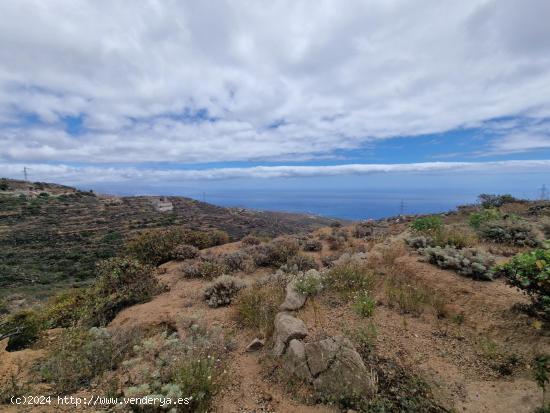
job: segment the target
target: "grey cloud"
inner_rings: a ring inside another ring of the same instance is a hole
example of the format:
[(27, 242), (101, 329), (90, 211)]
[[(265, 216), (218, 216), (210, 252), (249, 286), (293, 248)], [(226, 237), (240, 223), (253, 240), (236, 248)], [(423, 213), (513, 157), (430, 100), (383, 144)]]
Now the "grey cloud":
[[(0, 30), (0, 159), (13, 161), (162, 162), (228, 161), (298, 157), (325, 157), (340, 149), (352, 149), (380, 139), (440, 132), (467, 125), (483, 124), (486, 119), (515, 115), (538, 117), (550, 116), (550, 33), (548, 1), (470, 0), (443, 3), (439, 0), (403, 1), (279, 1), (275, 2), (217, 1), (60, 1), (20, 0), (0, 4), (3, 21)], [(88, 131), (75, 139), (64, 132), (61, 117), (81, 115)], [(176, 116), (186, 110), (206, 109), (217, 123), (188, 123)], [(19, 122), (20, 113), (37, 115), (47, 125), (39, 125), (42, 132)], [(286, 121), (278, 129), (265, 129), (278, 118)], [(519, 138), (510, 133), (509, 140), (517, 147)]]

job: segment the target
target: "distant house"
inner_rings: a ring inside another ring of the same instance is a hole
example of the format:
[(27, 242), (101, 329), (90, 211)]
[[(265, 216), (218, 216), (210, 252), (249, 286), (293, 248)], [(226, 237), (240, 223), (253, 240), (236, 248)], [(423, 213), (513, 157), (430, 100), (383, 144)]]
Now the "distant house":
[(152, 198), (151, 201), (152, 204), (155, 209), (160, 212), (167, 212), (172, 211), (174, 207), (173, 206), (172, 202), (167, 198), (163, 197), (158, 197), (160, 198)]

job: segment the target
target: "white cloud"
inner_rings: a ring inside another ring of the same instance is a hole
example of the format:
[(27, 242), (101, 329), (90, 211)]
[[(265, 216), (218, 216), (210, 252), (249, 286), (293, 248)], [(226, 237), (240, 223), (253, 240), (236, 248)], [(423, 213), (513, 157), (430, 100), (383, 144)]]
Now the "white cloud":
[[(197, 170), (165, 169), (146, 169), (131, 167), (100, 167), (90, 166), (76, 167), (67, 165), (33, 164), (31, 173), (33, 181), (45, 181), (56, 182), (73, 185), (92, 185), (96, 183), (110, 183), (137, 182), (141, 185), (151, 183), (161, 183), (165, 184), (202, 180), (217, 180), (247, 178), (265, 179), (270, 178), (305, 177), (326, 176), (407, 173), (418, 173), (425, 174), (447, 172), (495, 172), (499, 173), (514, 172), (550, 172), (550, 160), (519, 160), (517, 161), (470, 162), (435, 162), (400, 164), (354, 164), (323, 166), (261, 166), (241, 168), (217, 168)], [(12, 163), (0, 164), (0, 175), (20, 179), (24, 165)]]
[[(550, 107), (550, 3), (545, 0), (470, 0), (443, 3), (437, 0), (326, 1), (317, 2), (292, 0), (272, 2), (228, 1), (60, 1), (4, 1), (0, 6), (0, 123), (0, 159), (12, 162), (199, 162), (329, 156), (336, 150), (354, 148), (372, 140), (444, 131), (464, 125), (480, 124), (487, 119), (511, 115), (548, 116)], [(60, 119), (81, 114), (86, 132), (77, 138), (65, 134)], [(186, 109), (196, 110), (205, 108), (218, 122), (189, 123), (177, 117)], [(35, 129), (17, 122), (19, 113), (33, 113), (50, 126)], [(282, 118), (286, 124), (274, 130), (265, 127)], [(507, 146), (517, 146), (518, 138), (511, 134)], [(547, 137), (536, 138), (546, 146)]]

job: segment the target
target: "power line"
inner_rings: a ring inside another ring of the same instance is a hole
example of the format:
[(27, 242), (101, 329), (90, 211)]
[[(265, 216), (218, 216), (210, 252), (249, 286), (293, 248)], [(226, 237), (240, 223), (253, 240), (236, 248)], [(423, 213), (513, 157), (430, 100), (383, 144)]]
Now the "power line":
[(405, 208), (405, 204), (404, 200), (401, 200), (400, 205), (400, 215), (404, 215)]

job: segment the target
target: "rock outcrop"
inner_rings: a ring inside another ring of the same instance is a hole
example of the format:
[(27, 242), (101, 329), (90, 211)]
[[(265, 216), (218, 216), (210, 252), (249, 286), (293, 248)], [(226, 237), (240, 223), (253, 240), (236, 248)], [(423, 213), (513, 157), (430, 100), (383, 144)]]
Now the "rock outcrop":
[(282, 311), (294, 311), (302, 308), (305, 304), (307, 297), (296, 289), (296, 280), (292, 280), (287, 284), (285, 301), (281, 304), (280, 309)]
[(290, 341), (294, 339), (302, 339), (306, 337), (308, 332), (306, 327), (302, 320), (299, 319), (286, 312), (280, 312), (275, 316), (274, 333), (274, 344), (273, 353), (277, 356), (283, 355)]

